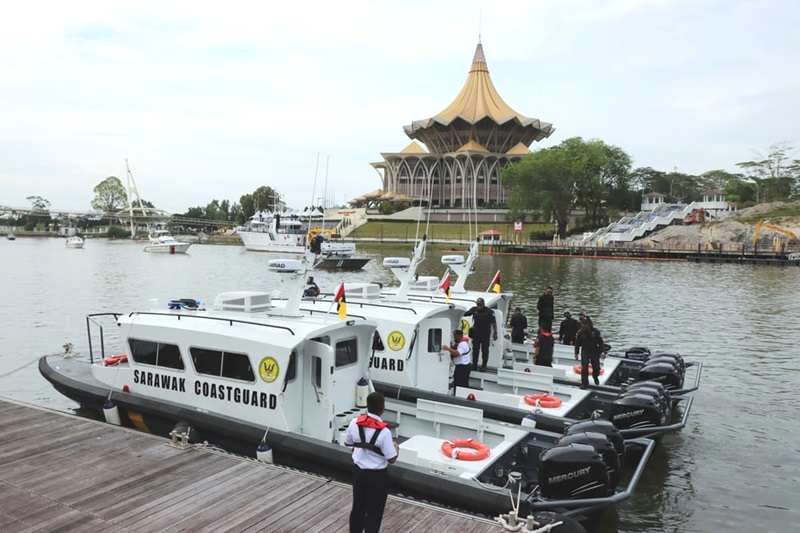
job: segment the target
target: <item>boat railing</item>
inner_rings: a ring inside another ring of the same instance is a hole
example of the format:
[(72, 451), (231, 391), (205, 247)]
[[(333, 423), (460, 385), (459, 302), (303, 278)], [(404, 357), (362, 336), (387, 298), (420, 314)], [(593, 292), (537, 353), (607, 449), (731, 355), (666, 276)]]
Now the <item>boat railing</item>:
[(101, 354), (101, 360), (105, 358), (104, 333), (103, 325), (95, 319), (98, 317), (109, 316), (113, 316), (116, 321), (120, 313), (108, 312), (104, 313), (96, 313), (87, 315), (86, 320), (88, 343), (89, 348), (90, 362), (93, 363), (93, 349), (91, 329), (91, 325), (94, 324), (99, 329), (99, 333)]
[[(348, 307), (353, 306), (358, 306), (362, 308), (367, 307), (375, 307), (391, 309), (405, 310), (417, 315), (416, 310), (410, 307), (398, 306), (393, 305), (383, 304), (368, 302), (348, 302)], [(333, 293), (329, 293), (321, 293), (320, 296), (329, 296), (333, 297), (335, 295)], [(322, 298), (317, 298), (318, 300), (323, 301), (328, 301)]]
[[(283, 330), (294, 336), (294, 332), (290, 327), (286, 326), (237, 319), (233, 318), (213, 317), (199, 315), (180, 313), (170, 313), (148, 312), (135, 311), (128, 313), (128, 317), (133, 317), (134, 315), (165, 316), (176, 317), (179, 321), (182, 317), (226, 322), (231, 326), (235, 324), (242, 324), (265, 327)], [(123, 313), (110, 312), (90, 314), (86, 316), (86, 325), (90, 359), (90, 363), (94, 363), (92, 335), (92, 324), (98, 328), (100, 341), (101, 359), (105, 359), (105, 337), (103, 325), (96, 319), (102, 317), (113, 316), (116, 322)]]
[(139, 311), (135, 311), (128, 314), (129, 318), (135, 315), (160, 316), (168, 316), (175, 317), (179, 320), (182, 318), (189, 318), (227, 322), (232, 326), (235, 324), (242, 324), (265, 327), (287, 331), (294, 337), (295, 333), (290, 327), (286, 326), (243, 320), (233, 318), (219, 317), (192, 314), (178, 313), (145, 312)]

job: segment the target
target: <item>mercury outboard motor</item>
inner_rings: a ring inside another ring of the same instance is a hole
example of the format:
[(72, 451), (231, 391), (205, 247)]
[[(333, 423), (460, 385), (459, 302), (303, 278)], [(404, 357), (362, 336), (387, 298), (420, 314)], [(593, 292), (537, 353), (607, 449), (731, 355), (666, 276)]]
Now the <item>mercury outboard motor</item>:
[(658, 397), (643, 391), (632, 391), (624, 393), (609, 405), (609, 420), (619, 429), (653, 427), (661, 425), (666, 421), (666, 413)]
[(623, 387), (622, 395), (626, 395), (629, 393), (644, 393), (649, 394), (657, 398), (666, 412), (671, 411), (672, 401), (670, 393), (661, 383), (650, 381), (644, 381), (642, 382), (637, 382)]
[(683, 385), (683, 375), (677, 365), (674, 361), (665, 361), (648, 361), (644, 366), (639, 369), (638, 381), (655, 381), (663, 384), (668, 389), (680, 389)]
[(685, 374), (686, 366), (685, 362), (683, 358), (680, 354), (660, 353), (655, 353), (648, 359), (648, 363), (652, 362), (665, 361), (670, 360), (674, 361), (677, 366), (682, 374)]
[(569, 426), (566, 431), (566, 435), (589, 432), (592, 433), (600, 433), (606, 436), (610, 443), (611, 442), (620, 458), (620, 464), (624, 458), (625, 450), (624, 439), (612, 422), (601, 419), (594, 419), (577, 422)]
[(585, 444), (568, 444), (563, 446), (556, 446), (545, 451), (540, 456), (540, 464), (538, 472), (539, 486), (543, 497), (553, 499), (607, 497), (614, 489), (610, 486), (608, 470), (602, 457), (593, 446)]
[(631, 347), (625, 351), (625, 358), (631, 359), (639, 361), (645, 361), (651, 356), (651, 352), (648, 348), (644, 347)]
[(607, 468), (609, 477), (609, 488), (613, 490), (619, 482), (621, 465), (619, 456), (615, 447), (604, 434), (593, 432), (567, 434), (558, 441), (559, 446), (571, 444), (584, 444), (592, 446), (601, 456)]

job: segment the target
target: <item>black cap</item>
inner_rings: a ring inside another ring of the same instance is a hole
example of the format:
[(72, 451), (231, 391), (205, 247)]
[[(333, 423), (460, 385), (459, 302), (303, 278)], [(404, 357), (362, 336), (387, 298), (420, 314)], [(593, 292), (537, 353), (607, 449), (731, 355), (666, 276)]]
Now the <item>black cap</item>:
[(563, 316), (566, 318), (571, 318), (571, 314), (569, 312), (565, 312)]

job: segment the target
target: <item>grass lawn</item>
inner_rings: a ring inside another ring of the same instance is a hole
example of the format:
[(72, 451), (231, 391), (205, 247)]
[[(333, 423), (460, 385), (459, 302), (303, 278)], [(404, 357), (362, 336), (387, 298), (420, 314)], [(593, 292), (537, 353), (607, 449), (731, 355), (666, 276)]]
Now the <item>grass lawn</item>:
[[(417, 222), (401, 222), (371, 221), (356, 229), (350, 236), (356, 238), (390, 238), (413, 239), (416, 233)], [(470, 235), (469, 226), (464, 223), (438, 223), (430, 223), (428, 234), (429, 239), (452, 239), (467, 240)], [(513, 235), (513, 223), (498, 222), (496, 223), (479, 223), (479, 232), (493, 229), (500, 232), (503, 240), (510, 240)], [(523, 237), (527, 237), (532, 231), (552, 231), (552, 224), (524, 224), (523, 229)], [(420, 234), (426, 229), (423, 221), (420, 225)]]

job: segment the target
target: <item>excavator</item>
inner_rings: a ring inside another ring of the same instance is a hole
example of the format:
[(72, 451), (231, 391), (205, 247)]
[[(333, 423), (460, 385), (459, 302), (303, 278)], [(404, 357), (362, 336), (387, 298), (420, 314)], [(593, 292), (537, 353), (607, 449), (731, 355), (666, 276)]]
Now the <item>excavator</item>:
[(785, 243), (781, 237), (775, 236), (773, 239), (773, 250), (777, 252), (781, 252), (785, 249), (785, 244), (793, 242), (797, 242), (800, 238), (796, 232), (790, 229), (779, 226), (762, 220), (757, 223), (754, 228), (752, 240), (753, 247), (756, 249), (763, 229), (780, 234), (784, 236), (788, 239)]

